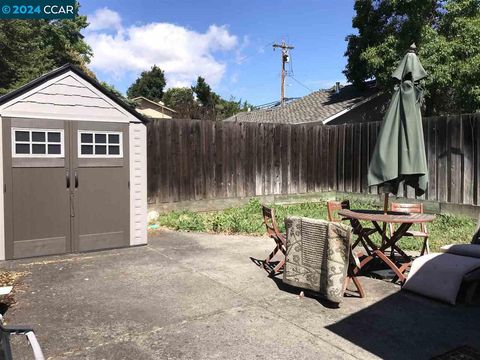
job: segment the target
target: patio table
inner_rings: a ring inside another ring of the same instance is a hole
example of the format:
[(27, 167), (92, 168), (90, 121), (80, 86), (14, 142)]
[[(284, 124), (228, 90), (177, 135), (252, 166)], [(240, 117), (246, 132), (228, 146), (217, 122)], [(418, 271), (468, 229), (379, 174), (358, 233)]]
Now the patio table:
[[(413, 214), (397, 212), (387, 212), (371, 210), (355, 210), (343, 209), (338, 212), (338, 214), (349, 220), (354, 228), (359, 229), (358, 234), (371, 249), (368, 254), (360, 263), (360, 269), (375, 258), (381, 259), (395, 274), (399, 281), (403, 282), (407, 279), (404, 274), (412, 260), (397, 244), (400, 239), (405, 235), (413, 224), (431, 222), (435, 219), (435, 215), (425, 214)], [(370, 238), (372, 234), (362, 230), (364, 229), (359, 221), (368, 221), (372, 223), (376, 232), (380, 234), (383, 240), (381, 246), (377, 246)], [(391, 259), (384, 252), (390, 248), (398, 253), (404, 260), (403, 264), (396, 265), (393, 255)], [(389, 237), (386, 231), (386, 226), (382, 227), (378, 224), (381, 222), (399, 224), (398, 228)]]

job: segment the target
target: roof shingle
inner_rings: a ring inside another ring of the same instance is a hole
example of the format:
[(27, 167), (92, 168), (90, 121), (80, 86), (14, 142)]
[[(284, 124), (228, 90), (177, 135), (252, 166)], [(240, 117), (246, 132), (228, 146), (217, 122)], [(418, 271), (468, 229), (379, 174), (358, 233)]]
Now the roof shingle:
[(295, 124), (305, 123), (322, 122), (334, 115), (346, 110), (353, 108), (361, 103), (365, 102), (379, 94), (378, 88), (374, 86), (374, 83), (367, 83), (365, 89), (360, 90), (352, 85), (343, 86), (338, 93), (332, 90), (319, 90), (299, 99), (283, 105), (268, 109), (255, 110), (248, 112), (242, 112), (224, 120), (227, 121), (249, 122), (270, 123)]

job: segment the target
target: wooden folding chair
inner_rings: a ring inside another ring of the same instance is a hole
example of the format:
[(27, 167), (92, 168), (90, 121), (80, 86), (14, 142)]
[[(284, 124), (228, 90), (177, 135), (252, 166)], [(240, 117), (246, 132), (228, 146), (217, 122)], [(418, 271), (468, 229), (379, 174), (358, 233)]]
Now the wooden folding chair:
[(339, 210), (346, 209), (350, 209), (350, 207), (349, 200), (338, 201), (330, 200), (328, 201), (327, 202), (327, 210), (328, 220), (332, 222), (339, 222), (343, 219), (339, 217), (337, 213)]
[(360, 262), (356, 254), (354, 254), (351, 247), (350, 252), (350, 262), (344, 284), (344, 294), (346, 291), (351, 281), (356, 288), (360, 298), (365, 298), (365, 292), (357, 276), (357, 273), (360, 269)]
[[(350, 255), (351, 263), (348, 269), (347, 275), (344, 286), (346, 290), (350, 282), (353, 282), (358, 291), (361, 298), (365, 297), (365, 293), (363, 288), (355, 274), (355, 270), (358, 271), (360, 262), (356, 254), (352, 250), (361, 242), (368, 254), (370, 254), (370, 250), (368, 246), (359, 235), (359, 228), (355, 226), (353, 228), (353, 233), (358, 236), (357, 240), (352, 244)], [(329, 200), (331, 201), (327, 201), (327, 208), (328, 220), (334, 222), (339, 222), (343, 219), (337, 215), (337, 211), (344, 209), (350, 209), (350, 205), (349, 200), (337, 201)], [(374, 229), (365, 229), (368, 235), (375, 233)], [(359, 224), (357, 222), (353, 222), (353, 226)]]
[[(333, 200), (329, 200), (327, 203), (327, 210), (328, 220), (332, 222), (340, 222), (342, 219), (337, 214), (339, 210), (346, 209), (350, 209), (350, 205), (349, 200), (337, 201)], [(358, 220), (354, 221), (350, 221), (353, 228), (353, 233), (358, 236), (357, 240), (352, 244), (352, 249), (356, 247), (360, 242), (368, 254), (370, 256), (371, 251), (368, 245), (360, 235), (365, 234), (368, 236), (373, 234), (377, 231), (375, 229), (369, 228), (362, 229)]]
[[(274, 249), (270, 254), (265, 260), (263, 265), (266, 271), (270, 273), (271, 277), (275, 275), (281, 270), (285, 263), (286, 245), (286, 240), (284, 235), (279, 231), (275, 218), (275, 214), (274, 209), (262, 206), (263, 222), (265, 225), (267, 230), (267, 234), (275, 241), (276, 245)], [(272, 260), (280, 251), (282, 255), (278, 263), (273, 270), (267, 266), (273, 261)]]
[[(409, 230), (404, 236), (418, 237), (424, 239), (421, 254), (422, 255), (430, 253), (428, 238), (429, 236), (426, 224), (424, 223), (419, 223), (420, 229), (419, 231), (413, 230)], [(395, 203), (391, 203), (391, 210), (396, 212), (413, 213), (424, 213), (423, 203), (397, 203), (393, 202)], [(394, 231), (394, 226), (390, 222), (390, 235), (392, 235)]]

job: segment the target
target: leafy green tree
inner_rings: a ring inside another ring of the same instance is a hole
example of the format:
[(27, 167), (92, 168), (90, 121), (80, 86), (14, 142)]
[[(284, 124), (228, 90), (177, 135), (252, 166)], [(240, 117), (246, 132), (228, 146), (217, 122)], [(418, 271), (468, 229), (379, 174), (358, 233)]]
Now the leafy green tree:
[(223, 99), (219, 95), (212, 91), (210, 86), (206, 83), (205, 79), (199, 76), (196, 83), (192, 88), (193, 93), (194, 92), (201, 107), (199, 111), (201, 118), (215, 120), (222, 120), (231, 116), (241, 111), (245, 111), (252, 106), (245, 101), (243, 105), (241, 100), (237, 101), (233, 96), (228, 100)]
[(208, 85), (203, 77), (199, 76), (195, 85), (191, 87), (192, 91), (195, 93), (198, 104), (200, 105), (197, 110), (196, 116), (201, 119), (213, 120), (217, 120), (217, 111), (216, 107), (220, 102), (220, 97), (216, 93), (212, 91), (211, 87)]
[(426, 97), (426, 115), (454, 112), (473, 112), (480, 109), (480, 35), (480, 1), (476, 0), (356, 0), (355, 5), (356, 15), (353, 20), (353, 26), (358, 30), (358, 34), (347, 36), (348, 45), (345, 55), (349, 58), (344, 72), (348, 80), (360, 87), (366, 79), (375, 78), (380, 86), (388, 90), (392, 90), (393, 82), (390, 76), (411, 43), (416, 42), (420, 59), (429, 75), (425, 81)]
[(53, 60), (48, 58), (48, 49), (41, 46), (40, 39), (35, 35), (41, 27), (41, 21), (34, 20), (30, 21), (20, 20), (2, 20), (0, 23), (0, 47), (2, 51), (0, 58), (0, 93), (5, 93), (37, 77), (53, 68)]
[(108, 91), (114, 95), (119, 99), (129, 106), (134, 107), (135, 107), (135, 103), (129, 99), (127, 98), (113, 85), (103, 81), (101, 81), (100, 84)]
[[(222, 120), (242, 111), (246, 111), (251, 106), (247, 101), (237, 100), (233, 97), (228, 100), (223, 99), (212, 91), (209, 85), (205, 82), (203, 78), (199, 78), (202, 79), (196, 85), (191, 88), (171, 88), (166, 91), (162, 99), (165, 104), (177, 111), (176, 117), (180, 118), (214, 120)], [(194, 99), (194, 89), (197, 90), (197, 100)]]
[(164, 72), (158, 66), (154, 65), (149, 71), (143, 71), (140, 76), (127, 90), (127, 95), (129, 98), (133, 98), (141, 96), (148, 98), (150, 100), (158, 102), (162, 99), (164, 91), (166, 85), (166, 81)]
[(164, 93), (162, 101), (168, 106), (175, 109), (184, 105), (191, 106), (195, 102), (193, 93), (192, 89), (183, 87), (181, 88), (170, 88)]
[(232, 116), (240, 112), (244, 111), (248, 111), (249, 108), (253, 108), (253, 106), (246, 101), (242, 102), (242, 100), (237, 100), (232, 96), (229, 101), (220, 98), (220, 102), (217, 106), (217, 119), (222, 120)]
[(177, 111), (177, 117), (189, 119), (194, 118), (198, 107), (196, 103), (194, 98), (194, 94), (192, 89), (183, 87), (184, 88), (171, 88), (166, 91), (163, 96), (162, 101), (169, 107)]
[(217, 94), (212, 91), (210, 86), (208, 85), (203, 77), (199, 76), (196, 83), (192, 88), (192, 90), (196, 95), (198, 100), (202, 106), (210, 108), (214, 108), (219, 102), (220, 98)]
[[(0, 62), (0, 94), (10, 91), (30, 81), (51, 70), (67, 63), (71, 63), (80, 67), (90, 75), (94, 76), (85, 65), (89, 63), (92, 53), (90, 48), (83, 38), (80, 32), (88, 26), (86, 16), (76, 16), (75, 19), (55, 20), (0, 20), (0, 47), (1, 51)], [(77, 1), (77, 12), (80, 6)]]

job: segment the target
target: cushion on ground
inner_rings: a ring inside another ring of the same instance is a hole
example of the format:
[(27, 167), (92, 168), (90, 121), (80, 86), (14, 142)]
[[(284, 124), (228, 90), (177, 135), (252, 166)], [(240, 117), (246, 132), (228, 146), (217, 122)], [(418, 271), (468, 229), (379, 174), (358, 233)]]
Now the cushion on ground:
[(480, 245), (476, 244), (451, 244), (453, 245), (448, 245), (444, 246), (441, 248), (441, 252), (446, 253), (464, 256), (468, 256), (473, 257), (480, 258)]
[(480, 268), (477, 269), (469, 273), (464, 276), (463, 281), (466, 283), (477, 281), (480, 281)]
[(434, 253), (419, 257), (413, 261), (408, 277), (402, 289), (407, 290), (429, 297), (452, 304), (455, 304), (458, 293), (464, 276), (477, 269), (480, 269), (480, 258), (463, 256), (447, 253)]

